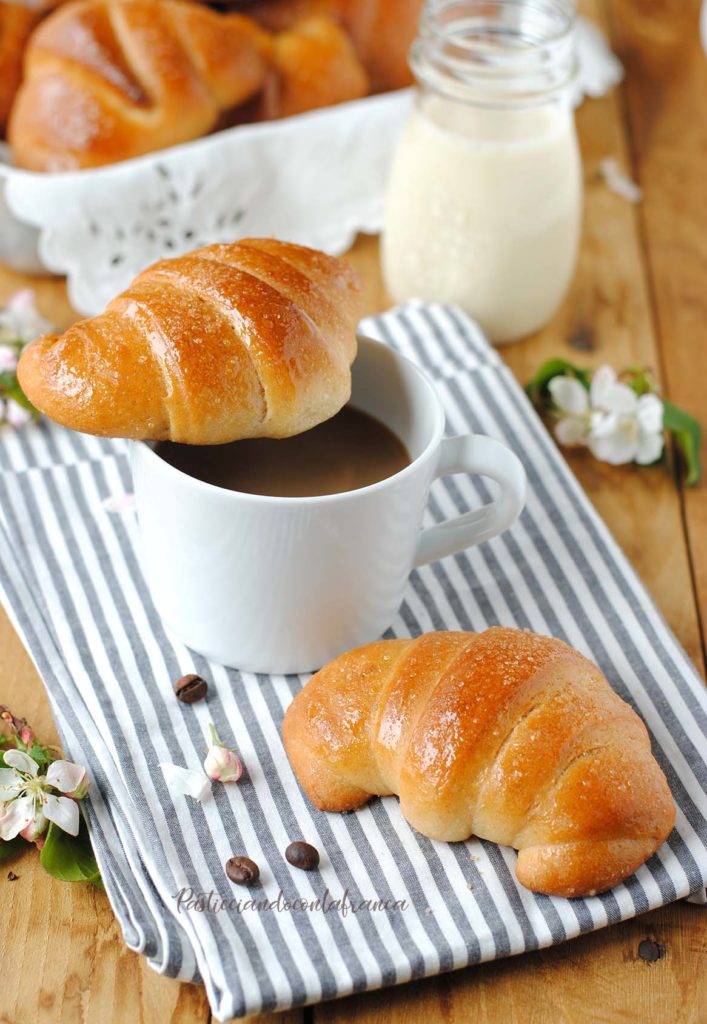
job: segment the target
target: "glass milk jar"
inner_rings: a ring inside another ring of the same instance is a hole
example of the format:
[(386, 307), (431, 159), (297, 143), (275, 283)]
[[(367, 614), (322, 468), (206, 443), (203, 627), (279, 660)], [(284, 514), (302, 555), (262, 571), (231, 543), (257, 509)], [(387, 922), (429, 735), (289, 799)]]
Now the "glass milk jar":
[(395, 301), (417, 298), (458, 304), (479, 322), (493, 342), (513, 341), (543, 326), (559, 306), (574, 273), (581, 225), (582, 177), (570, 92), (575, 79), (574, 15), (569, 4), (552, 0), (428, 0), (410, 59), (418, 85), (415, 106), (396, 150), (388, 187), (382, 254), (386, 286)]

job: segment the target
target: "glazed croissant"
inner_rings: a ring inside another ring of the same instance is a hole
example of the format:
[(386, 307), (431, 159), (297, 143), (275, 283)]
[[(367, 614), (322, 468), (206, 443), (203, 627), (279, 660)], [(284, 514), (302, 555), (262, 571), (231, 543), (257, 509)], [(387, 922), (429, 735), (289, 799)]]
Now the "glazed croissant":
[(369, 79), (371, 91), (380, 92), (405, 86), (413, 82), (407, 60), (409, 49), (415, 37), (423, 0), (259, 0), (240, 7), (273, 31), (282, 32), (304, 18), (324, 16), (340, 22), (350, 37)]
[(481, 633), (443, 632), (373, 643), (342, 655), (313, 676), (288, 708), (282, 730), (287, 755), (305, 792), (320, 810), (341, 811), (359, 808), (373, 795), (399, 794), (402, 813), (417, 830), (434, 839), (457, 842), (473, 835), (518, 849), (516, 872), (520, 882), (535, 891), (568, 897), (593, 894), (613, 886), (631, 874), (663, 843), (674, 825), (675, 807), (664, 776), (652, 755), (648, 733), (636, 713), (615, 694), (596, 666), (561, 641), (523, 631), (496, 627)]
[(125, 159), (202, 136), (214, 128), (223, 113), (248, 99), (260, 89), (265, 78), (264, 33), (251, 19), (237, 14), (220, 14), (197, 4), (168, 0), (83, 0), (63, 6), (46, 19), (33, 34), (25, 58), (25, 76), (9, 120), (8, 136), (17, 166), (40, 171), (57, 171), (96, 166)]
[(26, 395), (40, 411), (65, 426), (92, 434), (198, 444), (220, 444), (247, 437), (283, 437), (302, 432), (334, 415), (349, 399), (351, 384), (350, 366), (356, 353), (355, 329), (360, 315), (360, 280), (346, 262), (308, 248), (272, 240), (245, 239), (237, 243), (210, 245), (178, 258), (160, 261), (139, 275), (98, 317), (75, 324), (63, 336), (48, 335), (31, 344), (22, 354), (17, 373)]
[(20, 83), (23, 57), (24, 51), (31, 33), (41, 16), (41, 11), (27, 6), (21, 3), (0, 2), (0, 130), (4, 129), (11, 106)]
[(268, 50), (272, 71), (263, 95), (261, 115), (268, 119), (289, 116), (313, 109), (364, 97), (368, 90), (368, 79), (351, 43), (343, 29), (329, 18), (312, 17), (299, 22), (290, 29), (274, 36)]

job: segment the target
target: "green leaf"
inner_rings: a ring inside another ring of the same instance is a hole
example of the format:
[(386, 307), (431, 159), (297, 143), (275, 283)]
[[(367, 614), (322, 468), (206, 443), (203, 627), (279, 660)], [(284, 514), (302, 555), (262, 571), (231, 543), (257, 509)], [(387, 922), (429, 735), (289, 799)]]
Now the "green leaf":
[(658, 390), (655, 378), (651, 370), (645, 368), (635, 367), (628, 367), (620, 376), (627, 379), (625, 381), (640, 398), (643, 395), (651, 393), (657, 393)]
[(591, 377), (591, 371), (578, 367), (566, 360), (558, 357), (549, 360), (543, 363), (526, 387), (526, 391), (532, 402), (536, 405), (546, 403), (549, 398), (548, 384), (555, 376), (566, 375), (574, 377), (588, 390), (590, 385)]
[(671, 403), (664, 401), (664, 429), (673, 435), (680, 450), (685, 464), (686, 474), (684, 483), (688, 486), (693, 486), (697, 484), (701, 477), (700, 455), (701, 433), (701, 427), (697, 420)]
[(85, 823), (82, 817), (78, 837), (72, 837), (52, 823), (50, 823), (44, 845), (40, 853), (40, 862), (47, 873), (61, 880), (73, 882), (90, 882), (102, 888), (102, 881), (89, 839)]
[(14, 373), (7, 371), (0, 374), (0, 392), (2, 392), (4, 397), (11, 399), (37, 417), (39, 416), (38, 411), (29, 400), (24, 393)]
[[(12, 737), (12, 745), (10, 748), (8, 739), (8, 749), (16, 749), (27, 753), (37, 764), (41, 768), (49, 765), (56, 759), (49, 750), (41, 745), (38, 741), (34, 740), (29, 748), (18, 736)], [(4, 755), (2, 750), (0, 750), (0, 764), (4, 763)]]
[(41, 767), (48, 766), (54, 759), (52, 755), (40, 743), (35, 740), (30, 747), (25, 747), (26, 751), (33, 760)]
[(28, 847), (28, 843), (19, 835), (13, 839), (8, 841), (0, 841), (0, 864), (18, 856)]

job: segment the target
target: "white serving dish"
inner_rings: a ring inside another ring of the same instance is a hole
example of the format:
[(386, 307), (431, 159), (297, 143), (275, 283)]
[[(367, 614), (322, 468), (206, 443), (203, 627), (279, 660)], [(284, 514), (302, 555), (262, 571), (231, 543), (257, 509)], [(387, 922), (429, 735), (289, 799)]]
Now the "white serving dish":
[(93, 170), (55, 174), (40, 174), (12, 168), (7, 146), (0, 149), (0, 261), (25, 272), (49, 272), (67, 276), (70, 300), (79, 313), (94, 315), (143, 268), (163, 256), (177, 255), (203, 244), (249, 236), (275, 236), (337, 253), (347, 249), (357, 231), (377, 232), (382, 224), (384, 188), (393, 149), (411, 102), (411, 90), (403, 90), (272, 122), (240, 126), (153, 154)]

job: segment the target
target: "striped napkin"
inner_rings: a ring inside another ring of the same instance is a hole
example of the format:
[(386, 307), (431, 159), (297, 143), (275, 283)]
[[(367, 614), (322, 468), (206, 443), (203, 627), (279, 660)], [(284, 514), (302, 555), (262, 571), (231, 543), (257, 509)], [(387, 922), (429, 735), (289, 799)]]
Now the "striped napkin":
[[(209, 663), (174, 640), (159, 620), (142, 577), (125, 444), (80, 436), (47, 424), (2, 436), (0, 567), (4, 603), (43, 676), (68, 756), (87, 765), (94, 782), (87, 811), (95, 852), (126, 942), (166, 975), (203, 981), (218, 1019), (313, 1002), (551, 945), (689, 895), (704, 901), (707, 867), (706, 747), (707, 695), (691, 664), (565, 464), (517, 383), (475, 326), (453, 308), (413, 303), (363, 323), (362, 330), (402, 350), (431, 374), (446, 406), (449, 433), (480, 431), (505, 441), (523, 458), (529, 477), (528, 507), (513, 529), (488, 543), (414, 572), (390, 635), (407, 636), (431, 629), (481, 630), (499, 622), (560, 636), (598, 662), (616, 689), (643, 717), (678, 805), (678, 825), (663, 849), (625, 883), (600, 896), (569, 901), (532, 894), (514, 882), (514, 852), (483, 841), (449, 844), (430, 841), (407, 826), (393, 797), (347, 815), (317, 813), (303, 798), (283, 752), (279, 732), (283, 712), (305, 678), (249, 675)], [(211, 721), (222, 739), (239, 749), (248, 771), (239, 785), (216, 785), (205, 804), (169, 795), (159, 762), (198, 767), (204, 755)], [(426, 521), (433, 524), (490, 499), (483, 480), (459, 476), (434, 483)], [(249, 890), (230, 885), (222, 865), (232, 854), (247, 854), (261, 865), (262, 886)], [(193, 670), (210, 680), (209, 700), (189, 707), (176, 702), (171, 687), (177, 677)], [(303, 837), (323, 853), (320, 872), (298, 872), (282, 856), (288, 842)]]

